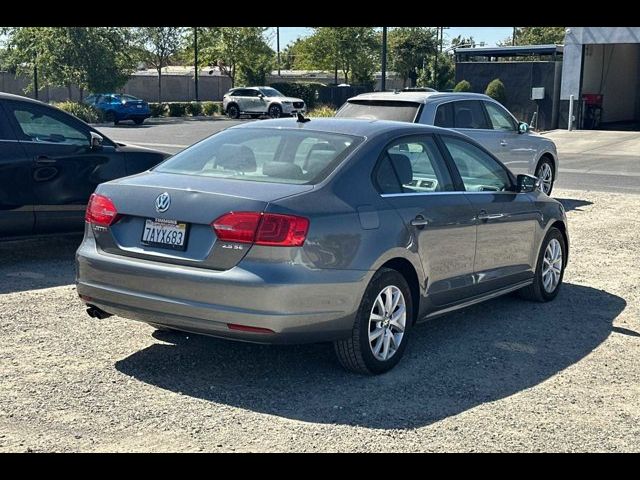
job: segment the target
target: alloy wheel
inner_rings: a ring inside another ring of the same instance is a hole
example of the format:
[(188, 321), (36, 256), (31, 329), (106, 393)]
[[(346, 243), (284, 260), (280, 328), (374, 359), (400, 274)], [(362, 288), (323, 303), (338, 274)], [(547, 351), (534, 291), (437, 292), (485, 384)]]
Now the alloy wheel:
[(559, 283), (562, 271), (562, 266), (563, 259), (562, 252), (562, 248), (559, 241), (554, 237), (547, 246), (544, 254), (542, 274), (543, 287), (547, 293), (552, 293), (557, 287)]
[(397, 351), (401, 344), (404, 335), (406, 324), (406, 304), (404, 296), (402, 292), (398, 287), (391, 285), (385, 287), (377, 296), (370, 313), (369, 320), (369, 345), (374, 356), (377, 360), (385, 361), (391, 358)]
[(552, 188), (553, 180), (553, 171), (551, 166), (548, 162), (543, 162), (540, 167), (538, 172), (538, 176), (542, 183), (542, 189), (545, 194), (549, 194)]

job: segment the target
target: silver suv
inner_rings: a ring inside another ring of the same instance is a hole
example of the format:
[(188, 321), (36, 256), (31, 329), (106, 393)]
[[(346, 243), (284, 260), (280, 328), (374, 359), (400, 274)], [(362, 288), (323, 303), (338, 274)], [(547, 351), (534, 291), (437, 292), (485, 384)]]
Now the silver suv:
[(558, 175), (558, 158), (556, 146), (551, 140), (530, 131), (527, 123), (519, 122), (503, 105), (486, 95), (470, 93), (403, 91), (405, 92), (378, 92), (362, 94), (351, 98), (336, 113), (337, 117), (393, 120), (424, 124), (455, 129), (473, 138), (502, 161), (511, 170), (516, 174), (525, 173), (533, 174), (541, 180), (541, 188), (548, 196)]
[(223, 97), (223, 108), (225, 113), (231, 118), (237, 119), (242, 115), (249, 115), (255, 118), (265, 115), (275, 118), (300, 113), (304, 113), (306, 109), (305, 103), (302, 99), (293, 97), (288, 97), (272, 87), (264, 87), (248, 87), (234, 88), (228, 91)]

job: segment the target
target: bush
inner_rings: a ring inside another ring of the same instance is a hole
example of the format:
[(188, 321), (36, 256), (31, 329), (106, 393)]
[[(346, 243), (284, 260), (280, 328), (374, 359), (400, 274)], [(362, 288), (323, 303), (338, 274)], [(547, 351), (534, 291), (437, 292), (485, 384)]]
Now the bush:
[(506, 103), (506, 90), (504, 85), (500, 79), (493, 79), (488, 85), (484, 93), (497, 101), (501, 103)]
[(187, 106), (187, 102), (171, 102), (167, 103), (168, 113), (170, 117), (180, 117), (185, 116)]
[(149, 103), (152, 118), (153, 117), (158, 117), (165, 116), (167, 113), (167, 108), (166, 104), (162, 103), (152, 102), (154, 103)]
[(320, 105), (308, 111), (307, 117), (332, 117), (336, 114), (336, 109), (328, 105)]
[(471, 91), (472, 88), (470, 82), (469, 82), (465, 80), (462, 80), (456, 84), (453, 90), (455, 92), (467, 92)]
[(194, 102), (196, 101), (186, 104), (186, 113), (189, 115), (194, 116), (198, 116), (202, 114), (202, 103), (200, 102)]
[(315, 105), (317, 101), (317, 97), (320, 87), (325, 86), (320, 83), (314, 83), (308, 82), (300, 83), (294, 82), (292, 83), (280, 82), (270, 84), (270, 86), (278, 90), (285, 95), (288, 96), (300, 98), (305, 102), (307, 109), (312, 109)]
[(87, 123), (96, 123), (104, 121), (104, 116), (102, 112), (94, 107), (93, 106), (77, 102), (66, 101), (64, 102), (54, 102), (52, 105), (73, 115)]
[(221, 105), (219, 102), (205, 101), (206, 102), (202, 102), (202, 113), (207, 116), (212, 116), (221, 112)]

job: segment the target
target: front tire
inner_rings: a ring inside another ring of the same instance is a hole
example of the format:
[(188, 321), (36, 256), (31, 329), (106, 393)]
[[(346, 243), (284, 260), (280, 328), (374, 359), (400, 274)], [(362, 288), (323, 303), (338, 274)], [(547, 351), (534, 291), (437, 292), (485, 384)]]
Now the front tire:
[(552, 227), (547, 234), (542, 244), (536, 266), (536, 270), (533, 283), (530, 285), (518, 291), (521, 297), (530, 300), (540, 302), (547, 302), (552, 300), (557, 296), (562, 284), (566, 261), (566, 245), (564, 237), (558, 228)]
[(555, 177), (555, 173), (553, 163), (551, 160), (545, 157), (540, 162), (536, 170), (536, 175), (541, 181), (541, 186), (542, 190), (545, 194), (550, 195), (552, 191)]
[(380, 374), (390, 370), (399, 362), (404, 352), (413, 321), (413, 307), (410, 289), (405, 278), (395, 270), (384, 268), (375, 273), (366, 290), (357, 313), (350, 337), (333, 343), (338, 360), (345, 369), (362, 374)]
[(280, 105), (274, 104), (269, 107), (268, 112), (270, 117), (273, 118), (280, 118), (282, 115), (282, 108)]

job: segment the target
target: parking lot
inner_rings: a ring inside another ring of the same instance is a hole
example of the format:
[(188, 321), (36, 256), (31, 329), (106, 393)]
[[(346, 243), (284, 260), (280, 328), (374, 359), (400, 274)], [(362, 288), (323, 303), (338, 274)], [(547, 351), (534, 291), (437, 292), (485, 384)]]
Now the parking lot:
[[(0, 442), (0, 451), (494, 451), (640, 451), (640, 165), (637, 132), (612, 132), (595, 139), (591, 132), (548, 132), (557, 143), (561, 158), (561, 177), (553, 195), (564, 203), (569, 219), (571, 247), (563, 288), (554, 302), (543, 304), (529, 303), (510, 295), (417, 326), (404, 359), (392, 372), (375, 378), (348, 374), (339, 367), (330, 345), (260, 346), (186, 334), (157, 332), (148, 325), (114, 317), (104, 320), (89, 319), (74, 290), (74, 254), (81, 237), (44, 238), (0, 244)], [(98, 127), (110, 138), (174, 152), (234, 122), (223, 120), (178, 120), (134, 126)]]

